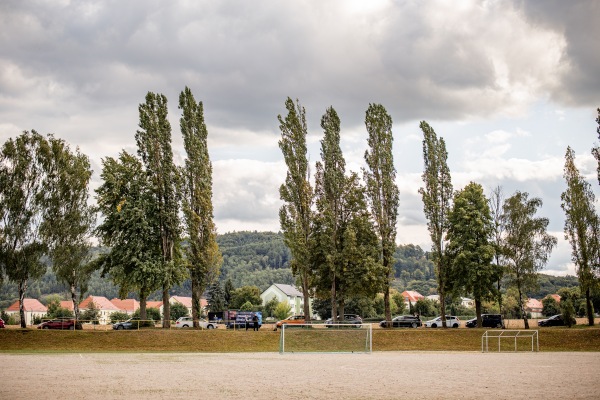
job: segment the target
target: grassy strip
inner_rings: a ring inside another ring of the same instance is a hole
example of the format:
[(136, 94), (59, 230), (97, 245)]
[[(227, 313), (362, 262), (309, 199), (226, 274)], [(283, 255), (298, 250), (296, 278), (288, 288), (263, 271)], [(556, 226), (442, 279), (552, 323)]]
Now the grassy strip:
[[(0, 329), (0, 352), (212, 352), (278, 352), (280, 332), (262, 330), (258, 332), (248, 331), (206, 330), (202, 331), (186, 330), (97, 331), (45, 331), (34, 329)], [(481, 351), (481, 338), (485, 329), (395, 329), (391, 330), (375, 329), (373, 333), (373, 351)], [(539, 351), (600, 351), (600, 328), (553, 328), (539, 329)], [(524, 344), (519, 341), (519, 350), (526, 350), (530, 344), (529, 340), (522, 339)], [(490, 338), (490, 350), (496, 350), (495, 342)], [(509, 350), (513, 343), (509, 341), (508, 348), (503, 346), (503, 350)], [(323, 341), (328, 340), (333, 335), (324, 335)]]

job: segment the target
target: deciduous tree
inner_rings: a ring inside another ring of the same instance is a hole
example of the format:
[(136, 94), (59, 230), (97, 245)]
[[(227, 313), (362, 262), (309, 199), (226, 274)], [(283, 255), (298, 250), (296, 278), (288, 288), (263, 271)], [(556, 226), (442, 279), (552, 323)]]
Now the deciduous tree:
[(561, 195), (561, 206), (565, 213), (565, 224), (564, 229), (565, 237), (571, 245), (572, 251), (572, 260), (575, 265), (580, 284), (581, 290), (586, 299), (586, 311), (589, 326), (594, 326), (594, 312), (591, 300), (592, 291), (598, 287), (600, 274), (600, 221), (595, 209), (595, 197), (590, 185), (580, 173), (575, 164), (575, 153), (569, 146), (565, 156), (564, 176), (567, 186), (566, 190)]
[(441, 310), (442, 324), (446, 328), (445, 316), (446, 312), (446, 292), (452, 288), (449, 271), (449, 261), (445, 251), (445, 237), (448, 227), (448, 216), (450, 209), (453, 190), (450, 171), (447, 165), (447, 152), (443, 138), (438, 138), (435, 132), (427, 122), (423, 121), (419, 125), (424, 135), (423, 146), (424, 170), (422, 177), (426, 187), (419, 189), (423, 203), (425, 215), (428, 221), (428, 227), (432, 243), (432, 257), (434, 262)]
[(501, 250), (506, 263), (509, 282), (517, 288), (519, 306), (526, 329), (529, 329), (528, 319), (524, 309), (524, 295), (525, 291), (535, 288), (537, 284), (538, 273), (546, 263), (553, 248), (557, 243), (557, 239), (546, 232), (547, 227), (549, 222), (547, 218), (535, 217), (538, 210), (542, 205), (542, 200), (538, 198), (529, 199), (528, 193), (518, 191), (504, 202), (502, 222), (505, 232), (502, 242)]

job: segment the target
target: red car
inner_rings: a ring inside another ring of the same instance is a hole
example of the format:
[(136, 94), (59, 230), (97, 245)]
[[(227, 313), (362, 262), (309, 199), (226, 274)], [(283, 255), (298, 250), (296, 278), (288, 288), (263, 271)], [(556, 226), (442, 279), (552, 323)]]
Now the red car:
[(75, 320), (54, 320), (46, 321), (37, 326), (38, 329), (52, 329), (67, 330), (82, 329), (80, 322), (77, 324), (77, 328), (75, 328)]
[(5, 324), (3, 320), (3, 319), (0, 318), (0, 328), (5, 328)]

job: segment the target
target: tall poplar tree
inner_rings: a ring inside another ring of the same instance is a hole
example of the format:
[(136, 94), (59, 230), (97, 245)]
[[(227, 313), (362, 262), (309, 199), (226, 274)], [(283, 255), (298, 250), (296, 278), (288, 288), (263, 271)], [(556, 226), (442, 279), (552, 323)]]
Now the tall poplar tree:
[(475, 302), (477, 326), (481, 328), (481, 309), (482, 301), (494, 297), (494, 284), (496, 280), (496, 271), (492, 263), (495, 252), (494, 247), (489, 240), (493, 231), (493, 223), (489, 207), (481, 186), (471, 181), (465, 188), (455, 194), (452, 209), (448, 216), (449, 227), (447, 235), (448, 245), (447, 250), (451, 266), (451, 275), (455, 285), (455, 289), (460, 288), (466, 293), (472, 294)]
[(44, 203), (44, 211), (45, 217), (41, 230), (49, 245), (49, 254), (52, 260), (52, 267), (58, 279), (68, 285), (70, 292), (76, 321), (80, 319), (78, 304), (82, 301), (93, 270), (89, 262), (91, 243), (91, 237), (95, 220), (92, 207), (88, 204), (89, 196), (89, 184), (92, 174), (88, 157), (77, 150), (73, 152), (68, 144), (62, 140), (50, 136), (49, 140), (51, 161), (49, 167), (48, 179), (51, 187)]
[(494, 249), (494, 255), (496, 275), (497, 279), (496, 288), (497, 299), (500, 311), (502, 311), (502, 301), (501, 284), (505, 269), (500, 246), (503, 234), (502, 217), (502, 209), (504, 200), (502, 186), (498, 186), (492, 190), (489, 200), (489, 204), (493, 223), (492, 242)]
[(278, 114), (278, 120), (280, 124), (281, 138), (278, 143), (283, 154), (286, 165), (288, 169), (285, 181), (280, 187), (280, 197), (284, 204), (279, 210), (280, 223), (284, 236), (284, 241), (290, 250), (292, 258), (290, 263), (292, 272), (299, 280), (304, 298), (304, 313), (306, 320), (310, 320), (310, 306), (309, 302), (311, 287), (311, 275), (310, 250), (309, 245), (311, 233), (313, 191), (309, 181), (310, 173), (308, 162), (306, 142), (307, 130), (305, 111), (298, 101), (294, 102), (288, 97), (285, 103), (287, 114), (284, 118)]
[(20, 322), (22, 328), (26, 327), (23, 303), (30, 279), (38, 279), (46, 270), (40, 259), (47, 249), (47, 244), (41, 236), (40, 227), (44, 223), (43, 201), (48, 189), (47, 173), (49, 158), (49, 144), (45, 137), (32, 130), (31, 133), (26, 131), (14, 139), (10, 138), (3, 144), (0, 155), (0, 275), (6, 274), (8, 280), (18, 285)]
[(507, 271), (510, 284), (516, 287), (519, 299), (519, 305), (526, 329), (529, 329), (528, 319), (524, 309), (524, 295), (525, 291), (533, 289), (537, 286), (538, 273), (546, 263), (553, 249), (557, 243), (557, 239), (546, 232), (547, 227), (549, 222), (547, 218), (535, 217), (536, 212), (542, 205), (542, 200), (538, 198), (529, 199), (528, 193), (522, 192), (517, 192), (505, 201), (503, 208), (503, 224), (505, 231), (501, 250), (506, 263)]
[(163, 328), (170, 328), (170, 315), (169, 292), (172, 286), (181, 282), (185, 275), (185, 269), (181, 260), (180, 247), (179, 204), (177, 194), (177, 169), (173, 161), (173, 155), (171, 143), (171, 127), (167, 117), (168, 113), (167, 100), (164, 95), (148, 92), (145, 103), (139, 105), (140, 128), (135, 135), (139, 156), (142, 160), (156, 207), (156, 213), (152, 215), (157, 228), (157, 236), (156, 240), (161, 252), (163, 316)]
[(399, 203), (399, 190), (395, 182), (396, 172), (394, 165), (392, 148), (393, 144), (392, 127), (392, 118), (381, 104), (370, 104), (366, 112), (365, 123), (368, 134), (368, 148), (364, 156), (367, 166), (363, 171), (364, 180), (366, 184), (366, 191), (377, 233), (381, 242), (381, 262), (383, 267), (384, 281), (383, 287), (385, 316), (387, 321), (391, 321), (390, 292), (390, 285), (393, 275), (396, 232), (396, 225)]
[(450, 172), (447, 163), (447, 153), (443, 137), (438, 139), (436, 133), (427, 122), (421, 121), (420, 127), (424, 135), (423, 146), (424, 172), (422, 177), (426, 187), (418, 189), (423, 201), (425, 215), (428, 221), (428, 227), (432, 241), (432, 253), (440, 299), (442, 326), (446, 328), (446, 310), (445, 301), (447, 291), (452, 289), (449, 272), (450, 268), (448, 258), (445, 252), (445, 236), (448, 229), (448, 215), (450, 210), (453, 191)]
[(196, 102), (190, 89), (186, 87), (179, 97), (179, 107), (182, 111), (180, 125), (187, 157), (184, 167), (181, 172), (183, 195), (183, 209), (186, 229), (189, 240), (188, 246), (185, 248), (186, 264), (190, 274), (192, 294), (192, 314), (194, 327), (198, 328), (201, 311), (200, 300), (202, 294), (211, 283), (217, 278), (222, 260), (216, 239), (216, 228), (213, 221), (212, 188), (212, 165), (210, 161), (207, 142), (208, 134), (204, 120), (202, 102)]
[(569, 240), (572, 250), (572, 260), (576, 266), (581, 290), (586, 299), (586, 311), (589, 326), (594, 326), (594, 312), (591, 301), (592, 291), (597, 288), (600, 281), (600, 222), (595, 209), (595, 197), (590, 185), (580, 173), (575, 164), (575, 153), (569, 146), (565, 156), (564, 177), (568, 188), (561, 195), (561, 206), (566, 216), (564, 229), (565, 239)]
[[(599, 184), (600, 184), (600, 148), (599, 146), (595, 146), (592, 150), (592, 154), (593, 154), (597, 161), (597, 176)], [(598, 108), (597, 111), (598, 112), (598, 116), (596, 120), (597, 124), (599, 125), (596, 131), (597, 131), (598, 139), (600, 139), (600, 108)]]

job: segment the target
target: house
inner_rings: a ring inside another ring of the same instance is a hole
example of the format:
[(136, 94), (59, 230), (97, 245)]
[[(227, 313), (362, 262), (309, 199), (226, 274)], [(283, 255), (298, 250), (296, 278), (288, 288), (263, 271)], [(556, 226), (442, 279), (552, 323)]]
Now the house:
[(133, 315), (135, 311), (139, 309), (140, 306), (138, 301), (135, 299), (122, 299), (114, 298), (110, 300), (119, 310), (128, 314), (129, 315)]
[(116, 306), (109, 300), (105, 297), (101, 296), (94, 296), (90, 295), (78, 305), (81, 312), (90, 309), (93, 305), (98, 311), (98, 318), (100, 324), (110, 324), (110, 315), (115, 312), (120, 311), (120, 309)]
[(418, 292), (416, 291), (405, 291), (401, 293), (401, 294), (404, 299), (404, 300), (407, 310), (410, 309), (411, 304), (415, 305), (418, 300), (423, 298), (425, 297)]
[[(292, 315), (302, 315), (304, 312), (304, 297), (301, 291), (298, 290), (295, 286), (284, 284), (272, 284), (271, 286), (261, 293), (262, 304), (264, 305), (274, 298), (279, 302), (287, 302), (290, 306)], [(312, 313), (312, 306), (311, 308), (311, 315)]]
[(178, 296), (171, 296), (169, 299), (169, 303), (172, 305), (178, 303), (183, 305), (187, 308), (188, 312), (188, 315), (191, 316), (192, 314), (192, 298), (190, 297)]
[(146, 304), (146, 308), (155, 308), (159, 310), (160, 315), (164, 314), (163, 313), (163, 302), (161, 301), (147, 301)]
[(525, 306), (525, 312), (531, 315), (531, 318), (539, 318), (543, 317), (542, 311), (543, 309), (543, 305), (541, 301), (536, 299), (531, 298), (527, 300), (527, 302)]
[(74, 310), (73, 301), (69, 300), (63, 300), (59, 302), (59, 307), (65, 309), (69, 310), (73, 312)]
[(464, 297), (461, 297), (461, 304), (462, 306), (467, 308), (471, 308), (475, 307), (475, 301), (472, 299)]
[[(25, 298), (23, 301), (23, 306), (25, 317), (25, 321), (26, 325), (33, 325), (36, 318), (42, 318), (46, 316), (47, 311), (47, 307), (40, 302), (36, 299), (31, 299)], [(14, 316), (17, 321), (20, 321), (20, 312), (19, 299), (11, 305), (6, 309), (6, 314), (10, 316)]]

